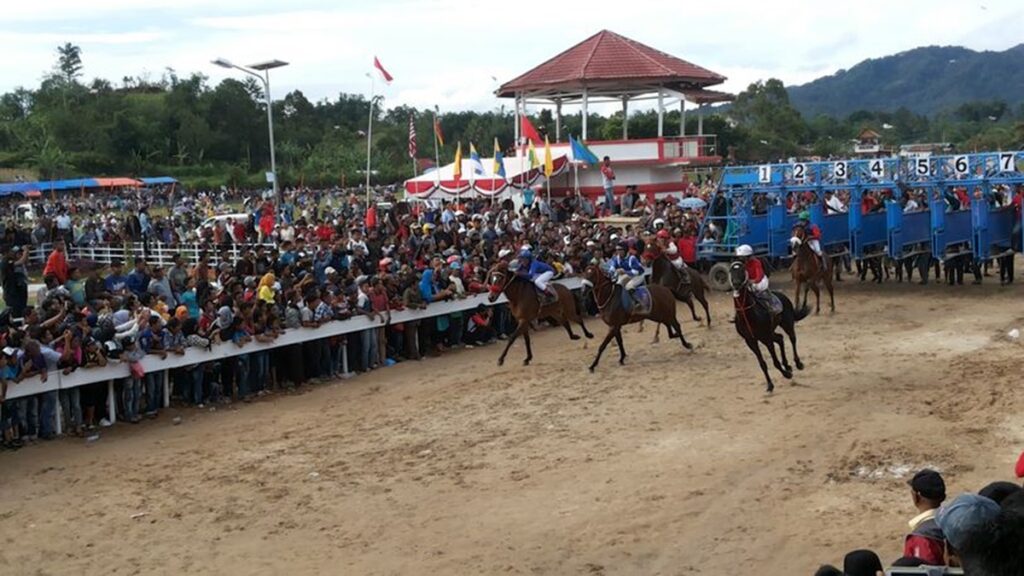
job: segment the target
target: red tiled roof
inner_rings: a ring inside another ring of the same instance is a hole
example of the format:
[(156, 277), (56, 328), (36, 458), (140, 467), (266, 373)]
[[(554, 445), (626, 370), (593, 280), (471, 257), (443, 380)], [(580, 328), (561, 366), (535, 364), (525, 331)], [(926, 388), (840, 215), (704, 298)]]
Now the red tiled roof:
[(498, 96), (513, 96), (516, 91), (563, 87), (568, 88), (599, 84), (655, 81), (668, 85), (708, 86), (723, 83), (726, 77), (607, 30), (603, 30), (527, 72), (501, 86), (498, 91)]

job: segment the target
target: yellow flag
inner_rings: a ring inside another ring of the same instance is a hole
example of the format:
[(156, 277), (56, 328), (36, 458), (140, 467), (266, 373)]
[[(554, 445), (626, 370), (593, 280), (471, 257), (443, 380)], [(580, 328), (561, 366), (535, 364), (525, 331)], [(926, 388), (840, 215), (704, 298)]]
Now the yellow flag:
[(533, 142), (531, 139), (528, 146), (528, 158), (531, 169), (535, 168), (540, 165)]
[(549, 137), (545, 136), (544, 166), (544, 173), (546, 177), (550, 177), (553, 173), (554, 169), (553, 164), (552, 154), (548, 138)]
[(461, 142), (458, 142), (457, 148), (454, 160), (454, 171), (453, 175), (455, 180), (457, 181), (461, 179), (462, 172), (461, 167), (462, 157), (461, 146)]

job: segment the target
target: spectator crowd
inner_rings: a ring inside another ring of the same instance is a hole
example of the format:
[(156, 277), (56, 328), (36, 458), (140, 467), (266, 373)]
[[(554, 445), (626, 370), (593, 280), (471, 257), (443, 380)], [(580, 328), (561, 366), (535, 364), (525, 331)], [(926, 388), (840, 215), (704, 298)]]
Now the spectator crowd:
[[(346, 366), (356, 374), (462, 347), (484, 345), (503, 338), (516, 327), (505, 306), (483, 307), (408, 322), (391, 322), (392, 311), (425, 309), (438, 302), (461, 299), (488, 290), (486, 271), (500, 261), (514, 259), (525, 246), (564, 277), (614, 253), (621, 246), (641, 255), (656, 231), (669, 235), (686, 261), (695, 263), (699, 215), (679, 207), (674, 198), (651, 202), (638, 196), (629, 198), (627, 213), (637, 215), (633, 225), (609, 225), (587, 217), (595, 209), (585, 197), (571, 197), (549, 204), (537, 195), (525, 206), (483, 199), (405, 203), (386, 195), (367, 207), (357, 196), (339, 191), (289, 191), (279, 213), (271, 200), (257, 194), (243, 200), (247, 218), (201, 226), (194, 238), (201, 248), (193, 259), (179, 253), (165, 267), (138, 256), (134, 261), (103, 264), (69, 257), (68, 246), (85, 242), (154, 241), (173, 248), (189, 236), (166, 230), (188, 230), (198, 218), (176, 209), (166, 216), (132, 198), (124, 202), (129, 212), (100, 221), (92, 212), (116, 208), (110, 199), (75, 200), (68, 204), (40, 202), (32, 230), (13, 221), (4, 222), (1, 271), (6, 309), (0, 319), (4, 389), (13, 391), (25, 378), (71, 372), (116, 361), (129, 364), (131, 377), (115, 383), (119, 417), (131, 422), (159, 414), (164, 396), (162, 371), (146, 373), (140, 359), (181, 354), (187, 349), (273, 341), (286, 331), (307, 329), (361, 315), (377, 325), (356, 333), (255, 350), (220, 360), (170, 370), (168, 381), (174, 400), (197, 405), (246, 400), (269, 392), (338, 377)], [(81, 435), (107, 418), (105, 382), (4, 400), (0, 415), (6, 446), (17, 447), (27, 440), (53, 438), (59, 417), (64, 429)], [(43, 286), (30, 296), (27, 246), (43, 238), (53, 244), (42, 271)], [(188, 200), (202, 206), (209, 195)]]

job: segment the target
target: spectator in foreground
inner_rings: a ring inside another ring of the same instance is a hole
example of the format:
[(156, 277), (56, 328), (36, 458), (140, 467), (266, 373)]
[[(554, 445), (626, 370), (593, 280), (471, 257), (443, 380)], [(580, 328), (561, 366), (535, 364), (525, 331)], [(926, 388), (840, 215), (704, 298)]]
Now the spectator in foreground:
[(936, 519), (950, 546), (951, 565), (963, 566), (965, 574), (972, 576), (1011, 576), (1024, 574), (1024, 552), (1021, 545), (1024, 540), (1024, 504), (1018, 496), (1009, 498), (1010, 505), (1003, 511), (999, 505), (987, 497), (965, 493), (939, 509)]
[(934, 470), (924, 469), (915, 474), (909, 482), (912, 500), (919, 513), (909, 521), (911, 532), (905, 537), (903, 556), (919, 558), (929, 565), (941, 566), (946, 564), (945, 553), (946, 543), (942, 532), (935, 520), (936, 513), (946, 496), (945, 484), (941, 475)]
[(876, 553), (872, 551), (863, 549), (853, 551), (847, 554), (844, 558), (843, 574), (847, 576), (884, 576), (884, 571), (880, 560)]

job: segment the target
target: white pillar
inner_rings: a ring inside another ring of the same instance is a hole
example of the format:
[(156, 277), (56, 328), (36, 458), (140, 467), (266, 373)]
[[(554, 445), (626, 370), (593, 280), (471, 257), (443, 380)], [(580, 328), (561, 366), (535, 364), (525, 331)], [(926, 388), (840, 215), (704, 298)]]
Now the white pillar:
[(680, 114), (680, 136), (686, 136), (686, 118), (685, 99), (680, 99)]
[(108, 380), (108, 393), (107, 397), (108, 411), (108, 419), (111, 424), (116, 423), (116, 414), (117, 400), (115, 392), (115, 387), (114, 380)]
[(561, 99), (556, 99), (556, 115), (555, 119), (556, 123), (556, 142), (561, 142), (560, 132), (561, 128), (561, 114), (562, 104)]
[(515, 124), (514, 128), (515, 140), (514, 144), (518, 153), (518, 148), (521, 136), (520, 133), (521, 122), (520, 115), (520, 100), (517, 92), (514, 97), (514, 124)]
[(664, 113), (663, 90), (661, 86), (659, 86), (658, 91), (658, 137), (660, 138), (664, 136)]
[(588, 138), (588, 92), (586, 87), (584, 87), (582, 97), (582, 130), (581, 139), (585, 142)]
[(623, 140), (628, 140), (628, 96), (623, 96), (622, 99), (623, 121), (622, 126), (622, 134)]
[(703, 111), (704, 105), (699, 103), (698, 108), (698, 136), (703, 136)]

